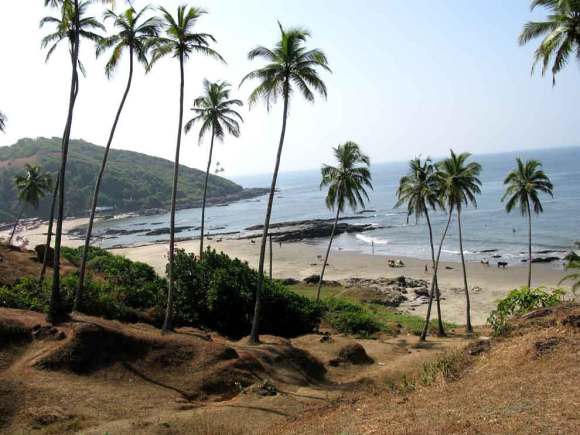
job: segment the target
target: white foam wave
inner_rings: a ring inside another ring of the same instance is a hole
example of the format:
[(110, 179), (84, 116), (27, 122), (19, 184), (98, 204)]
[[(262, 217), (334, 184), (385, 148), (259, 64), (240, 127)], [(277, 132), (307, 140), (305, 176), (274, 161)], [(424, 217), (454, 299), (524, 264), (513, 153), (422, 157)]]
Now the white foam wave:
[(356, 238), (370, 245), (370, 244), (381, 245), (386, 245), (390, 242), (388, 240), (367, 236), (363, 234), (358, 234), (357, 233)]

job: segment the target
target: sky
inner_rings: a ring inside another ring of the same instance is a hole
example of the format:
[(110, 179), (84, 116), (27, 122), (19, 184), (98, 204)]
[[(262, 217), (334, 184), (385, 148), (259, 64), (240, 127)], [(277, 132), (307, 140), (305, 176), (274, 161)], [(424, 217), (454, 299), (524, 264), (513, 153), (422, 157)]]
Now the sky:
[[(298, 0), (198, 0), (161, 0), (156, 3), (174, 11), (182, 3), (203, 7), (209, 12), (198, 21), (197, 31), (211, 33), (218, 39), (215, 48), (225, 57), (227, 64), (194, 55), (186, 65), (185, 116), (188, 120), (193, 99), (201, 93), (203, 79), (230, 81), (233, 95), (246, 102), (255, 82), (238, 87), (243, 76), (263, 63), (246, 59), (248, 51), (258, 45), (273, 46), (279, 37), (276, 19), (288, 27), (301, 26), (311, 31), (307, 46), (321, 49), (326, 53), (333, 73), (320, 72), (328, 88), (328, 100), (319, 98), (311, 105), (296, 95), (291, 105), (281, 171), (316, 168), (333, 161), (332, 148), (352, 139), (376, 162), (401, 161), (418, 155), (443, 156), (451, 149), (476, 153), (580, 145), (580, 69), (574, 59), (559, 77), (555, 88), (550, 77), (530, 74), (534, 43), (520, 48), (516, 39), (526, 21), (544, 17), (544, 11), (529, 12), (529, 0)], [(43, 6), (42, 0), (2, 0), (0, 7), (0, 48), (3, 56), (0, 71), (0, 109), (8, 116), (7, 133), (0, 136), (0, 146), (12, 145), (21, 137), (60, 136), (64, 127), (71, 70), (67, 51), (63, 45), (46, 64), (39, 40), (51, 29), (39, 29), (40, 18), (57, 12)], [(170, 57), (161, 60), (148, 75), (139, 67), (112, 147), (174, 159), (178, 120), (179, 68), (177, 60)], [(72, 136), (104, 146), (127, 79), (126, 57), (111, 81), (104, 76), (105, 57), (96, 60), (92, 43), (83, 42), (80, 55), (88, 74), (81, 80)], [(245, 121), (240, 139), (229, 137), (216, 147), (216, 157), (228, 176), (272, 172), (281, 128), (281, 103), (268, 112), (261, 103), (249, 110), (247, 104), (240, 110)], [(184, 138), (180, 162), (188, 166), (205, 169), (209, 143), (198, 144), (196, 129)], [(102, 17), (103, 6), (91, 6), (92, 15)], [(150, 2), (135, 0), (136, 9)], [(117, 4), (118, 12), (126, 5)]]

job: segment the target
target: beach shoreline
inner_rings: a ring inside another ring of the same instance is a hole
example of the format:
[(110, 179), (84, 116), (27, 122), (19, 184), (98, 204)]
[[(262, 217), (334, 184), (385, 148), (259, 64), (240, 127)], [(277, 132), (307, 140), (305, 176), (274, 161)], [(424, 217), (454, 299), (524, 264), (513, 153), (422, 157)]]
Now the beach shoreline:
[[(369, 279), (405, 277), (430, 281), (432, 274), (432, 269), (428, 260), (415, 258), (365, 254), (360, 252), (332, 249), (325, 275), (326, 280), (342, 281), (352, 278), (364, 278)], [(471, 291), (472, 319), (474, 324), (484, 324), (489, 314), (496, 306), (497, 302), (511, 290), (526, 284), (528, 270), (526, 263), (516, 263), (504, 269), (478, 262), (467, 262), (468, 284)], [(326, 246), (323, 240), (314, 240), (273, 243), (273, 277), (279, 279), (293, 278), (299, 280), (320, 273)], [(445, 320), (460, 324), (464, 323), (465, 313), (465, 298), (463, 288), (463, 278), (460, 262), (445, 261), (440, 264), (438, 278), (442, 293), (442, 304)], [(205, 246), (245, 261), (255, 269), (258, 265), (260, 240), (218, 236), (210, 236), (206, 239)], [(164, 275), (167, 259), (167, 241), (142, 245), (108, 249), (114, 254), (151, 265), (160, 275)], [(533, 286), (560, 287), (559, 283), (566, 274), (560, 262), (554, 264), (533, 264)], [(82, 246), (84, 240), (68, 233), (86, 223), (86, 218), (69, 219), (64, 222), (63, 245), (71, 247)], [(45, 222), (29, 230), (25, 229), (17, 235), (27, 240), (29, 249), (45, 242), (47, 227)], [(426, 305), (412, 300), (401, 305), (400, 310), (420, 315), (425, 315)], [(199, 238), (178, 241), (175, 247), (198, 254)], [(401, 260), (405, 266), (398, 268), (388, 267), (387, 260)], [(268, 269), (269, 253), (267, 249), (266, 269)], [(5, 237), (9, 232), (5, 231), (0, 235)]]

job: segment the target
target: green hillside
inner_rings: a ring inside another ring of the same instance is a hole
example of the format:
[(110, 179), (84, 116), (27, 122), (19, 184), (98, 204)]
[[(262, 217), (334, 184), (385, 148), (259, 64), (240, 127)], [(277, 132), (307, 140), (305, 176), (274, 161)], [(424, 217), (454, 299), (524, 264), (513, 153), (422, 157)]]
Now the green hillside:
[[(168, 207), (170, 201), (173, 170), (173, 163), (167, 160), (129, 151), (111, 150), (100, 196), (99, 207), (112, 207), (115, 212), (134, 211)], [(15, 174), (22, 172), (25, 163), (37, 164), (52, 174), (55, 180), (60, 161), (61, 140), (57, 138), (44, 138), (30, 139), (20, 139), (15, 145), (0, 148), (0, 222), (13, 218), (18, 209), (18, 205), (13, 180)], [(66, 215), (82, 216), (89, 208), (94, 185), (105, 148), (80, 140), (73, 140), (70, 144), (69, 162), (67, 166), (66, 195)], [(178, 196), (178, 208), (199, 206), (202, 197), (204, 172), (181, 165)], [(208, 188), (209, 203), (227, 202), (264, 193), (260, 189), (245, 190), (237, 184), (219, 176), (211, 175)], [(49, 197), (42, 201), (38, 212), (28, 209), (27, 216), (47, 216), (50, 206)]]

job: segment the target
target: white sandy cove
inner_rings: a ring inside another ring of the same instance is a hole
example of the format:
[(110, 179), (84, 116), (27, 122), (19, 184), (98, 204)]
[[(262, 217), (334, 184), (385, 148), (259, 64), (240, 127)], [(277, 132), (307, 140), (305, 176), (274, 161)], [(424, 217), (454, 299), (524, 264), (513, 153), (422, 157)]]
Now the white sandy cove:
[[(527, 268), (524, 264), (501, 269), (476, 263), (467, 263), (469, 288), (478, 287), (482, 289), (471, 293), (472, 319), (475, 324), (483, 324), (491, 310), (495, 308), (496, 302), (512, 289), (527, 284)], [(339, 280), (352, 277), (371, 278), (405, 276), (430, 280), (431, 274), (424, 269), (427, 261), (409, 258), (401, 258), (405, 264), (404, 268), (387, 268), (387, 257), (382, 255), (374, 256), (352, 252), (332, 251), (325, 277), (330, 280)], [(301, 279), (312, 274), (320, 273), (325, 247), (302, 242), (282, 243), (274, 243), (273, 256), (273, 273), (276, 278), (286, 278), (290, 277)], [(464, 286), (460, 263), (445, 262), (441, 264), (439, 280), (442, 289), (443, 303), (445, 319), (459, 324), (465, 321), (465, 298), (463, 292), (459, 290)], [(159, 274), (164, 274), (167, 260), (167, 242), (145, 246), (114, 249), (113, 253), (124, 256), (132, 260), (150, 264)], [(226, 239), (215, 238), (206, 241), (206, 245), (248, 262), (252, 267), (257, 267), (259, 254), (259, 238), (253, 243), (249, 240)], [(533, 264), (533, 286), (556, 287), (565, 274), (561, 266), (546, 264)], [(31, 230), (24, 230), (18, 234), (29, 242), (30, 248), (45, 242), (47, 225), (43, 224)], [(199, 246), (199, 240), (177, 242), (178, 248), (197, 253)], [(87, 219), (68, 219), (64, 224), (65, 232), (79, 225), (86, 224)], [(82, 241), (63, 236), (63, 243), (67, 246), (80, 246)], [(405, 308), (422, 315), (427, 307), (423, 305), (416, 308)], [(10, 232), (6, 231), (0, 234), (5, 237)]]

